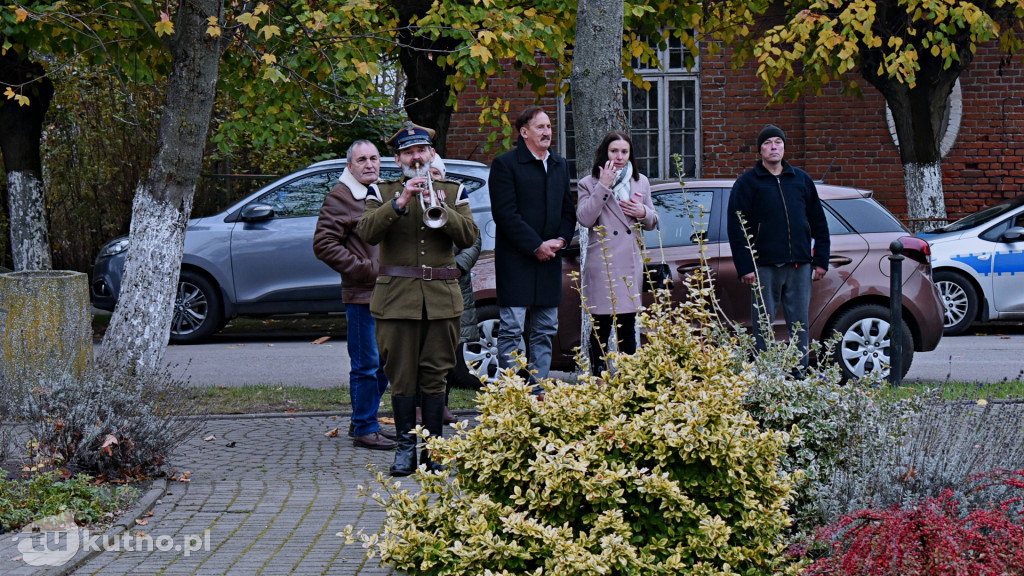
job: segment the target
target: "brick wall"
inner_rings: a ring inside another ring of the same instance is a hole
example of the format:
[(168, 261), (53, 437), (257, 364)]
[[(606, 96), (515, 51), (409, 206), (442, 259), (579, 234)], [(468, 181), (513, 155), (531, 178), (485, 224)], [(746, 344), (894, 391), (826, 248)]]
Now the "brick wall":
[[(751, 66), (735, 72), (723, 57), (704, 57), (701, 69), (701, 167), (703, 177), (735, 177), (756, 162), (755, 137), (765, 123), (775, 123), (787, 132), (787, 159), (819, 179), (824, 175), (827, 183), (873, 190), (876, 198), (901, 219), (907, 217), (902, 166), (887, 124), (883, 97), (862, 80), (863, 99), (841, 95), (835, 82), (819, 96), (805, 97), (796, 102), (766, 108), (760, 82)], [(992, 203), (1021, 194), (1024, 183), (1024, 65), (1018, 59), (1003, 63), (995, 47), (980, 49), (970, 69), (962, 75), (963, 113), (958, 139), (944, 161), (944, 183), (948, 215), (956, 219)], [(453, 118), (448, 143), (449, 156), (488, 162), (496, 153), (485, 151), (486, 134), (478, 129), (480, 89), (471, 87), (460, 97), (457, 113)], [(536, 101), (531, 91), (517, 88), (515, 77), (493, 79), (488, 90), (510, 101), (509, 116), (514, 120), (516, 112)], [(556, 103), (552, 96), (539, 101), (555, 122)]]

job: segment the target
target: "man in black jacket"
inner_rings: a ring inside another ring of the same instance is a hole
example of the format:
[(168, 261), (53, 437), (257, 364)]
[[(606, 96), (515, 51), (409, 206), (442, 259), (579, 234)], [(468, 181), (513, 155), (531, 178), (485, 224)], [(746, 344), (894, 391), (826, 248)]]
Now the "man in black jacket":
[[(784, 160), (786, 134), (775, 125), (766, 125), (757, 138), (760, 159), (756, 165), (736, 180), (731, 192), (728, 209), (728, 232), (735, 266), (742, 283), (756, 287), (752, 295), (752, 318), (754, 322), (756, 343), (759, 350), (766, 349), (764, 334), (773, 334), (771, 325), (778, 307), (781, 302), (791, 339), (796, 335), (799, 348), (804, 352), (802, 364), (807, 365), (809, 310), (812, 281), (821, 279), (827, 271), (830, 252), (830, 237), (824, 210), (813, 181), (807, 173), (792, 166)], [(799, 333), (794, 327), (799, 323)]]
[(557, 332), (558, 312), (562, 291), (562, 263), (559, 254), (572, 237), (575, 226), (575, 211), (570, 193), (567, 161), (549, 150), (553, 131), (548, 116), (539, 107), (528, 107), (515, 121), (519, 137), (516, 148), (497, 157), (492, 163), (488, 183), (492, 213), (496, 227), (495, 244), (496, 285), (500, 319), (498, 338), (499, 365), (504, 368), (513, 366), (512, 353), (516, 351), (523, 352), (521, 346), (527, 310), (530, 314), (529, 369), (536, 378), (547, 378), (550, 369), (553, 335)]

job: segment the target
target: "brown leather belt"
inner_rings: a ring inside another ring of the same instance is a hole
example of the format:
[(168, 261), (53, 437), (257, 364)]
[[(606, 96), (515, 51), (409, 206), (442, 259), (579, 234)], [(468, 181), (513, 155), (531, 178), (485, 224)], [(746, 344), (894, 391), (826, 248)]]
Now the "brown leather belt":
[(421, 267), (409, 266), (381, 265), (379, 268), (379, 274), (383, 276), (388, 276), (412, 278), (417, 278), (423, 280), (458, 279), (462, 273), (456, 268)]

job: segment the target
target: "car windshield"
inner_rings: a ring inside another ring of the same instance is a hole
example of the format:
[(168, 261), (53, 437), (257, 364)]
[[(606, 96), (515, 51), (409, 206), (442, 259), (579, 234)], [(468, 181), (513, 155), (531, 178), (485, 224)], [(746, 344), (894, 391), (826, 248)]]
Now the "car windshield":
[(930, 233), (949, 232), (957, 232), (985, 224), (1024, 204), (1024, 195), (1018, 197), (990, 207), (970, 215), (945, 226), (929, 230)]

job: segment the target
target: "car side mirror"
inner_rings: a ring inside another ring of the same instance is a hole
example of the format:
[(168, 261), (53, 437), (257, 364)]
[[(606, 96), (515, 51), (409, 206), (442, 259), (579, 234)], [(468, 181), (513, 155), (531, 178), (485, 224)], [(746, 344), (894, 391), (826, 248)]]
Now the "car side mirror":
[(1011, 243), (1018, 242), (1024, 240), (1024, 227), (1019, 226), (1015, 226), (1008, 229), (1001, 237), (1004, 242)]
[(240, 217), (243, 222), (260, 222), (268, 220), (274, 217), (275, 213), (274, 208), (268, 204), (257, 203), (246, 206), (242, 211)]

